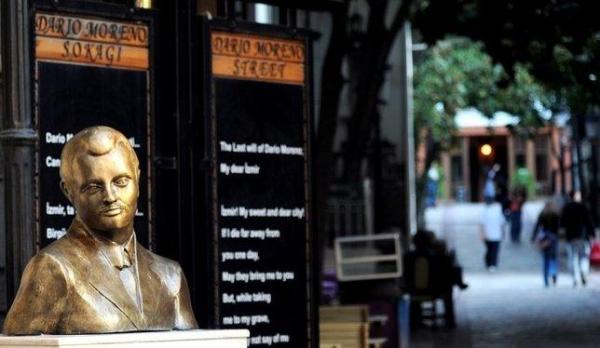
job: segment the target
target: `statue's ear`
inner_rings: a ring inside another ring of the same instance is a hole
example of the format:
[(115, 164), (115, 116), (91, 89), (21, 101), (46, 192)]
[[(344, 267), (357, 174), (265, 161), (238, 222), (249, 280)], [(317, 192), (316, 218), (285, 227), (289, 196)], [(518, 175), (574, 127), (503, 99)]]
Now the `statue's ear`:
[(60, 185), (61, 190), (68, 200), (72, 203), (73, 203), (71, 191), (70, 193), (68, 186), (65, 182), (61, 180)]
[(140, 195), (139, 190), (140, 192), (139, 187), (140, 183), (139, 183), (141, 172), (140, 168), (138, 166), (137, 173), (137, 179), (138, 191), (137, 195), (139, 199), (139, 193)]

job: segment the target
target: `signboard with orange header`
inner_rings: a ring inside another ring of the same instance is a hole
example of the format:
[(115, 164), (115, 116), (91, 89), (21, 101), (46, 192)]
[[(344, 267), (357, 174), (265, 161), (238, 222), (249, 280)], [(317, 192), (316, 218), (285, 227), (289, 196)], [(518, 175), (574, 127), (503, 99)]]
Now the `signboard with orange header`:
[(211, 194), (207, 245), (211, 246), (212, 263), (206, 273), (212, 275), (212, 325), (225, 329), (246, 327), (252, 333), (248, 343), (254, 347), (316, 347), (314, 283), (312, 270), (313, 236), (311, 157), (311, 104), (310, 53), (311, 41), (307, 33), (293, 32), (287, 28), (236, 23), (234, 27), (210, 20), (208, 32), (203, 33), (205, 54), (209, 57), (205, 65), (205, 92), (207, 96), (205, 120), (210, 139), (206, 157), (210, 159), (209, 181)]
[(139, 158), (141, 171), (139, 204), (135, 220), (135, 230), (138, 241), (147, 246), (151, 244), (152, 229), (151, 222), (152, 205), (150, 192), (151, 180), (150, 170), (152, 115), (154, 97), (152, 93), (152, 63), (150, 51), (152, 44), (152, 17), (141, 14), (133, 15), (121, 7), (97, 5), (74, 1), (50, 4), (46, 1), (35, 0), (32, 17), (33, 27), (34, 117), (39, 139), (37, 154), (37, 168), (38, 178), (35, 183), (37, 195), (37, 233), (40, 246), (45, 246), (65, 235), (76, 212), (74, 208), (61, 192), (59, 185), (60, 154), (65, 143), (77, 132), (87, 127), (99, 125), (107, 125), (120, 131), (128, 138)]

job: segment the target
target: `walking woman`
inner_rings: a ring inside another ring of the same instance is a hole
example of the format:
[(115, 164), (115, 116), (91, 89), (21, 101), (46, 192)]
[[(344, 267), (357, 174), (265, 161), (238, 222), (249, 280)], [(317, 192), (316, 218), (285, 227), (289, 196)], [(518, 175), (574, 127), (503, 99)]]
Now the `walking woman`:
[(548, 287), (551, 279), (553, 285), (556, 285), (558, 270), (557, 258), (558, 254), (558, 241), (559, 215), (555, 206), (552, 202), (547, 202), (538, 218), (531, 240), (542, 254), (543, 264), (543, 277), (545, 286)]
[(480, 235), (486, 246), (486, 252), (484, 258), (485, 266), (489, 272), (495, 272), (498, 265), (498, 255), (501, 241), (503, 240), (505, 219), (502, 210), (501, 205), (494, 201), (494, 196), (485, 196), (485, 204), (482, 210), (479, 223), (480, 229)]

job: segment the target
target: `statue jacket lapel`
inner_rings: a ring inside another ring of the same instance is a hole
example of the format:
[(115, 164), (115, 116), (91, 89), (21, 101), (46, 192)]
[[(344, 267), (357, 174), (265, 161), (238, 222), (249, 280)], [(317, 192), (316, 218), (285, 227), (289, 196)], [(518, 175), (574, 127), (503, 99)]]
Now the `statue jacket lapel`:
[(87, 279), (89, 283), (100, 295), (104, 297), (129, 319), (136, 329), (140, 330), (144, 330), (144, 317), (142, 313), (128, 294), (119, 275), (119, 270), (114, 266), (110, 262), (98, 247), (97, 243), (86, 229), (83, 224), (75, 219), (69, 231), (72, 238), (83, 244), (83, 248), (81, 250), (85, 252), (85, 257), (88, 261), (87, 266)]

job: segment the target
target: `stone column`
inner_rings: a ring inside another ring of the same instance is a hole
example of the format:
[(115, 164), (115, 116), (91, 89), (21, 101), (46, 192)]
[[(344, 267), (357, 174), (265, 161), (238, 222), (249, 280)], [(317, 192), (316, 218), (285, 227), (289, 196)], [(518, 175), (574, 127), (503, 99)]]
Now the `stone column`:
[[(404, 237), (408, 238), (416, 232), (417, 226), (416, 185), (416, 174), (414, 121), (413, 98), (413, 73), (412, 30), (410, 23), (405, 23), (400, 33), (399, 43), (401, 52), (402, 52), (399, 64), (402, 71), (400, 75), (401, 79), (401, 83), (405, 88), (401, 89), (400, 97), (402, 108), (400, 115), (401, 117), (401, 132), (404, 136), (401, 148), (404, 164), (404, 198), (406, 210), (405, 211)], [(402, 242), (409, 243), (407, 239)]]
[(470, 152), (469, 150), (470, 146), (470, 138), (465, 135), (462, 142), (462, 158), (463, 174), (463, 178), (465, 193), (465, 201), (472, 201), (472, 196), (471, 198), (472, 190), (470, 184), (470, 156), (469, 158)]
[(1, 24), (2, 64), (3, 82), (0, 139), (3, 149), (5, 184), (4, 202), (5, 208), (7, 301), (9, 306), (18, 288), (21, 275), (28, 261), (36, 251), (37, 239), (35, 231), (34, 210), (34, 180), (35, 164), (34, 157), (37, 134), (33, 127), (31, 77), (30, 36), (30, 20), (27, 0), (0, 1)]
[(507, 179), (508, 183), (512, 182), (512, 177), (516, 172), (516, 157), (514, 140), (514, 136), (511, 134), (509, 134), (506, 139), (507, 141), (507, 146), (508, 168), (508, 174)]
[(442, 183), (444, 191), (446, 195), (443, 199), (449, 200), (453, 198), (452, 189), (453, 188), (451, 184), (453, 181), (451, 169), (451, 150), (447, 150), (442, 153), (441, 159), (444, 176), (443, 179), (444, 179)]
[(529, 172), (530, 172), (534, 179), (536, 178), (536, 173), (535, 152), (535, 144), (534, 140), (530, 139), (526, 139), (526, 166)]

